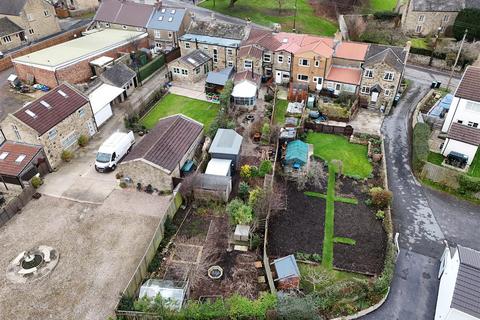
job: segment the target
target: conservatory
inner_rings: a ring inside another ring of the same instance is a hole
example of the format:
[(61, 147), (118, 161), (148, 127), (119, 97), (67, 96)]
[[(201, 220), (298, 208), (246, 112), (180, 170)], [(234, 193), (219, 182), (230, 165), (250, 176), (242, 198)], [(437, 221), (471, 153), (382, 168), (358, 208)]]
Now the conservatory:
[(247, 80), (243, 80), (234, 86), (233, 90), (232, 95), (234, 99), (234, 105), (241, 108), (245, 108), (249, 110), (253, 109), (256, 103), (257, 93), (257, 86), (252, 82)]

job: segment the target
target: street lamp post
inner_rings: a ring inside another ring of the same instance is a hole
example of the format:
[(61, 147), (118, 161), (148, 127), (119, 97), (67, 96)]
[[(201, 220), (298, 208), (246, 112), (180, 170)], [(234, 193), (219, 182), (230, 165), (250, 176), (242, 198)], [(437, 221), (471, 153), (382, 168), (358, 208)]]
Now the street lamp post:
[(297, 0), (295, 0), (294, 13), (294, 17), (293, 28), (292, 30), (295, 34), (296, 30), (296, 23), (297, 7)]

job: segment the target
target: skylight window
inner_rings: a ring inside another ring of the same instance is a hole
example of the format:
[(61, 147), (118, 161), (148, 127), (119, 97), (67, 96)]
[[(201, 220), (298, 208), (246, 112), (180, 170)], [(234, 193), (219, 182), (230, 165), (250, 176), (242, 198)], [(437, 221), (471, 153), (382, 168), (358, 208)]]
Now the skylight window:
[(66, 93), (61, 90), (58, 90), (58, 93), (65, 98), (69, 97), (68, 96)]
[(34, 118), (38, 117), (37, 116), (35, 113), (28, 109), (24, 111), (26, 112), (25, 113), (31, 117)]
[(0, 155), (0, 160), (2, 160), (6, 159), (7, 155), (8, 157), (9, 152), (2, 152)]
[(163, 7), (161, 10), (162, 13), (165, 13), (166, 11), (165, 7), (164, 9)]
[(187, 59), (190, 63), (194, 64), (197, 62), (195, 60), (191, 58), (187, 58)]
[(159, 16), (158, 19), (159, 21), (163, 21), (163, 16)]
[(168, 22), (172, 22), (173, 21), (173, 17), (169, 17)]
[(41, 104), (48, 109), (52, 108), (51, 107), (50, 104), (49, 104), (45, 101), (43, 100), (39, 102), (41, 103)]
[(20, 155), (19, 155), (15, 161), (17, 163), (21, 163), (26, 157), (26, 155), (22, 154)]
[(171, 9), (171, 14), (175, 14), (176, 10), (174, 8), (172, 11)]
[(283, 43), (287, 43), (288, 42), (288, 38), (284, 38), (282, 41)]

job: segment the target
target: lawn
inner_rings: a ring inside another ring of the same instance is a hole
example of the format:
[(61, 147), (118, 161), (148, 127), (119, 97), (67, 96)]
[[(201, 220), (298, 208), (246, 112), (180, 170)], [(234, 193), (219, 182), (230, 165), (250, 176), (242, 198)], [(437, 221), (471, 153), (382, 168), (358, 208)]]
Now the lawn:
[(205, 128), (205, 132), (207, 132), (219, 109), (218, 105), (212, 104), (211, 103), (186, 97), (180, 96), (173, 94), (169, 94), (164, 97), (140, 120), (142, 124), (148, 128), (152, 128), (155, 126), (159, 119), (167, 116), (180, 113), (204, 124)]
[(329, 20), (322, 17), (316, 16), (313, 7), (309, 4), (309, 0), (287, 0), (282, 7), (282, 11), (279, 15), (278, 8), (278, 1), (274, 0), (241, 0), (235, 3), (234, 8), (228, 8), (230, 0), (208, 0), (198, 5), (206, 8), (228, 15), (244, 19), (249, 18), (255, 23), (267, 26), (272, 27), (273, 23), (279, 23), (282, 27), (282, 31), (292, 31), (294, 19), (295, 8), (295, 1), (297, 5), (296, 29), (298, 33), (304, 33), (331, 36), (337, 31), (337, 23)]
[(427, 161), (434, 164), (439, 165), (441, 165), (444, 159), (444, 156), (441, 154), (430, 151), (428, 155)]
[(275, 106), (275, 110), (274, 119), (275, 124), (283, 125), (285, 122), (285, 118), (286, 112), (288, 105), (288, 101), (286, 100), (277, 100), (277, 102)]
[[(371, 11), (376, 11), (374, 12), (383, 11), (392, 11), (395, 9), (397, 2), (397, 0), (374, 0), (370, 0), (370, 7)], [(400, 0), (398, 0), (398, 1), (402, 1)]]
[(367, 146), (349, 143), (346, 137), (338, 135), (319, 133), (309, 133), (308, 132), (306, 142), (314, 145), (314, 155), (319, 157), (328, 162), (334, 159), (342, 160), (343, 166), (343, 173), (348, 176), (352, 177), (365, 178), (369, 176), (372, 172), (372, 166), (367, 157)]
[(423, 38), (412, 38), (411, 40), (410, 38), (411, 44), (411, 46), (414, 48), (426, 49), (430, 49), (428, 44), (427, 39)]
[(469, 175), (475, 177), (479, 177), (480, 179), (480, 149), (478, 149), (474, 159), (470, 166), (470, 168), (468, 174)]

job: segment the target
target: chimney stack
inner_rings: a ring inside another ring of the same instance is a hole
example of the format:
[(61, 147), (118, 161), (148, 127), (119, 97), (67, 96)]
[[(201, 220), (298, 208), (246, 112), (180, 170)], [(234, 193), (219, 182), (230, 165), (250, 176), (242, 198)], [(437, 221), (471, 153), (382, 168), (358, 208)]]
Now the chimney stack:
[(162, 7), (162, 0), (156, 0), (155, 4), (156, 10), (160, 10)]

